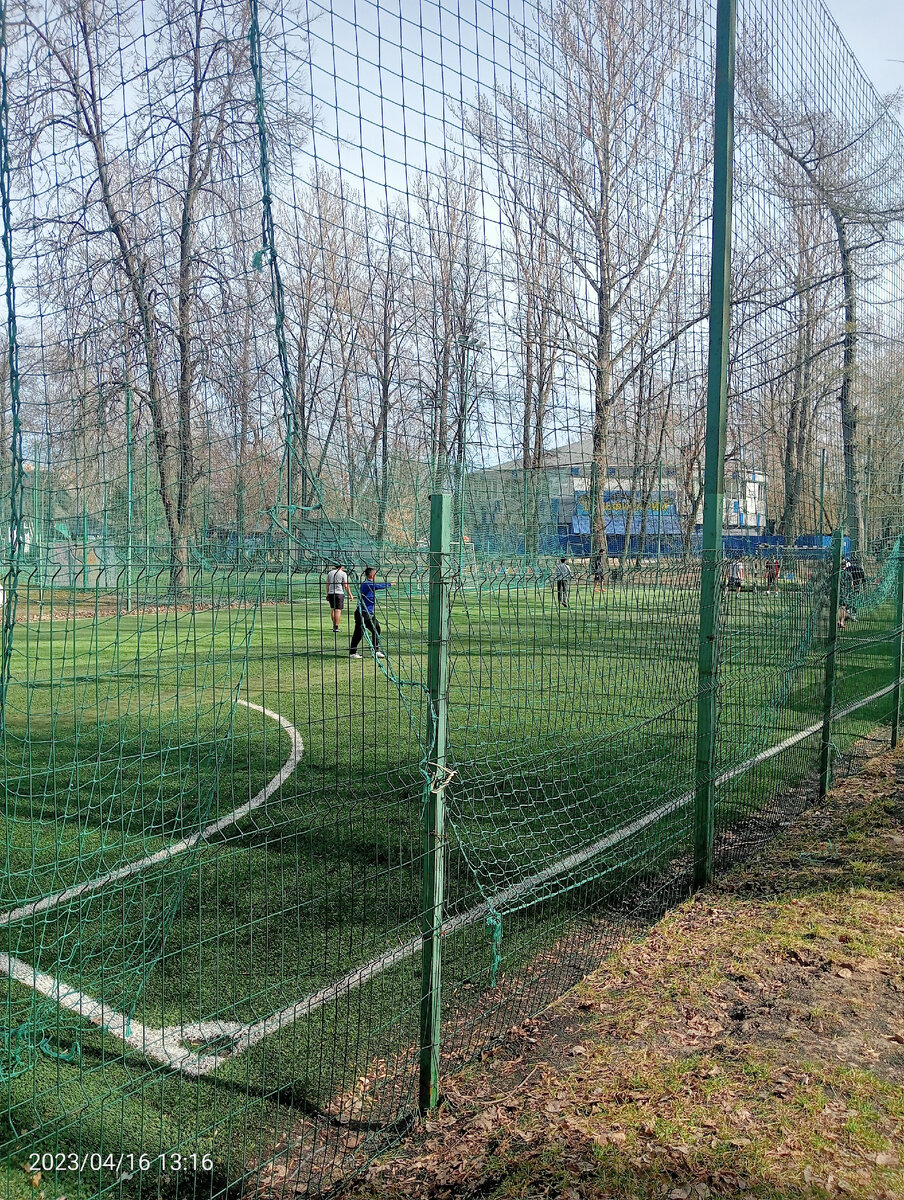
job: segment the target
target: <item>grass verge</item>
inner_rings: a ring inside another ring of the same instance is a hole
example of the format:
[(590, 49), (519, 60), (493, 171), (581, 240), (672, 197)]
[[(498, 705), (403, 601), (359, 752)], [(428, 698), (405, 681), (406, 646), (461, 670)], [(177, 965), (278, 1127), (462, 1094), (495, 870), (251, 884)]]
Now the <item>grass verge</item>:
[(888, 753), (869, 762), (864, 774), (847, 780), (755, 861), (738, 867), (614, 955), (609, 962), (536, 1020), (512, 1029), (503, 1043), (452, 1081), (442, 1106), (417, 1139), (379, 1161), (343, 1195), (360, 1200), (401, 1197), (559, 1198), (573, 1200), (723, 1197), (738, 1200), (815, 1200), (835, 1196), (898, 1200), (904, 1189), (904, 759)]

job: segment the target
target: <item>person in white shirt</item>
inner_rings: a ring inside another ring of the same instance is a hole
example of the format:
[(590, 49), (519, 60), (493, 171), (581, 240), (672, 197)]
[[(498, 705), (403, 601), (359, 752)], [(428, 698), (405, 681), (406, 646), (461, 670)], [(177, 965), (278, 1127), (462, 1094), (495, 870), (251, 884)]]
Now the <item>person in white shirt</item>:
[(557, 597), (559, 605), (566, 607), (568, 606), (568, 583), (573, 573), (564, 556), (556, 566), (552, 577), (557, 586)]
[(327, 573), (327, 600), (330, 607), (334, 635), (338, 633), (340, 626), (346, 595), (351, 599), (352, 595), (349, 585), (348, 574), (344, 565), (338, 564)]

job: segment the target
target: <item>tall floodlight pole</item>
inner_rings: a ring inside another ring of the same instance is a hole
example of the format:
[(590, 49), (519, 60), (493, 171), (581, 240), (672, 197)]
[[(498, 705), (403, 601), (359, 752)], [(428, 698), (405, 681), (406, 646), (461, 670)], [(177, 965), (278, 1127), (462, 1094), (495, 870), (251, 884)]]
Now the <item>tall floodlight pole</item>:
[(825, 482), (826, 456), (827, 452), (825, 447), (823, 447), (821, 453), (820, 479), (819, 492), (819, 528), (820, 548), (823, 544), (825, 521)]
[(36, 450), (34, 458), (33, 489), (33, 523), (34, 527), (33, 538), (35, 561), (37, 565), (39, 588), (43, 587), (42, 533), (41, 526), (42, 516), (41, 509), (39, 452)]
[(150, 430), (145, 435), (145, 461), (144, 484), (144, 515), (145, 537), (145, 570), (146, 574), (145, 589), (147, 591), (150, 566), (150, 503), (151, 493), (150, 470)]
[(472, 355), (482, 349), (482, 344), (474, 337), (462, 335), (457, 340), (459, 346), (465, 353), (463, 374), (461, 406), (459, 418), (460, 437), (458, 477), (456, 483), (457, 526), (459, 567), (459, 578), (463, 575), (464, 561), (464, 538), (465, 518), (464, 514), (467, 437), (467, 423), (469, 400), (469, 387)]
[(864, 549), (869, 547), (869, 529), (871, 502), (872, 480), (872, 435), (867, 436), (865, 476), (866, 480), (866, 493), (863, 520), (864, 533), (863, 540)]
[(126, 575), (126, 607), (128, 613), (132, 611), (132, 576), (133, 554), (133, 501), (134, 495), (133, 472), (133, 404), (131, 387), (126, 385), (126, 463), (127, 485), (127, 514)]
[(730, 323), (731, 239), (736, 0), (717, 0), (712, 240), (703, 529), (700, 596), (699, 679), (697, 723), (693, 886), (705, 886), (712, 878), (714, 833), (718, 665), (718, 630), (724, 499), (724, 470), (727, 416), (727, 390)]

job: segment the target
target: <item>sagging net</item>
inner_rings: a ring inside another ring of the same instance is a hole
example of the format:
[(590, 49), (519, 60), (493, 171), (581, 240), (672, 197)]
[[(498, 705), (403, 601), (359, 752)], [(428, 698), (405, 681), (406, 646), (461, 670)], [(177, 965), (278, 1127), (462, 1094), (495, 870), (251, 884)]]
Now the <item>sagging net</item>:
[[(290, 1194), (323, 1189), (403, 1132), (417, 1095), (426, 807), (439, 791), (446, 805), (443, 1054), (451, 1067), (569, 986), (633, 923), (687, 892), (693, 855), (711, 248), (715, 6), (707, 0), (487, 0), (466, 11), (440, 3), (78, 0), (66, 5), (14, 1), (1, 6), (0, 165), (6, 340), (0, 387), (4, 623), (0, 677), (4, 871), (0, 883), (1, 1083), (7, 1196), (18, 1195), (17, 1154), (98, 1152), (66, 1183), (67, 1195)], [(811, 795), (820, 760), (829, 658), (836, 668), (832, 751), (846, 753), (889, 723), (898, 700), (904, 498), (901, 222), (904, 145), (893, 102), (876, 95), (820, 2), (756, 1), (739, 7), (728, 418), (718, 622), (717, 847), (720, 862), (757, 847)], [(450, 494), (447, 759), (435, 764), (437, 707), (428, 690), (431, 493)], [(833, 606), (835, 532), (842, 531), (839, 608)], [(159, 1155), (195, 1156), (180, 1181)]]

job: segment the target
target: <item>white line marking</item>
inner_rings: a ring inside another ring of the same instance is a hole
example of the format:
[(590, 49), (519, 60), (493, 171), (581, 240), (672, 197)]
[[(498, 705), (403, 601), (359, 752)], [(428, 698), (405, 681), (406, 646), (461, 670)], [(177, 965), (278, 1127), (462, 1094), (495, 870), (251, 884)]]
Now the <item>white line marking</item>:
[[(200, 1056), (186, 1043), (227, 1037), (231, 1040), (244, 1029), (240, 1024), (208, 1021), (189, 1026), (153, 1028), (136, 1021), (11, 955), (0, 955), (0, 972), (44, 995), (93, 1024), (106, 1029), (115, 1036), (155, 1060), (175, 1068), (186, 1066), (192, 1074), (207, 1073), (220, 1060), (215, 1056)], [(285, 717), (262, 706), (238, 698), (237, 703), (277, 721), (291, 737), (291, 752), (279, 772), (250, 800), (190, 836), (102, 876), (0, 914), (0, 927), (9, 926), (33, 915), (169, 860), (236, 823), (260, 806), (286, 782), (303, 756), (304, 746), (300, 733)]]
[[(259, 1021), (243, 1025), (235, 1022), (206, 1021), (190, 1026), (147, 1027), (106, 1006), (84, 993), (72, 989), (13, 956), (0, 956), (0, 970), (141, 1051), (149, 1058), (191, 1076), (209, 1075), (222, 1063), (232, 1059), (279, 1030), (308, 1015), (329, 1002), (361, 986), (421, 950), (419, 935), (350, 971), (338, 981)], [(474, 924), (540, 885), (579, 866), (693, 802), (695, 791), (690, 791), (611, 832), (590, 845), (509, 886), (482, 903), (442, 923), (444, 937)], [(717, 787), (822, 731), (822, 720), (798, 732), (716, 777)], [(894, 691), (892, 683), (834, 713), (837, 720)], [(228, 1044), (220, 1051), (199, 1054), (187, 1043), (207, 1041), (225, 1039)], [(300, 736), (284, 718), (257, 705), (247, 705), (277, 720), (301, 742)], [(259, 796), (265, 798), (287, 778), (286, 766)], [(250, 811), (260, 801), (257, 797), (235, 813)], [(218, 822), (201, 832), (207, 834), (223, 823)]]
[(242, 819), (266, 801), (289, 778), (303, 755), (304, 747), (300, 732), (284, 717), (259, 705), (238, 699), (237, 703), (277, 721), (289, 734), (292, 740), (291, 752), (279, 773), (259, 792), (250, 800), (192, 835), (165, 847), (152, 854), (90, 880), (0, 914), (0, 927), (11, 925), (35, 914), (101, 888), (110, 883), (130, 876), (178, 855)]

